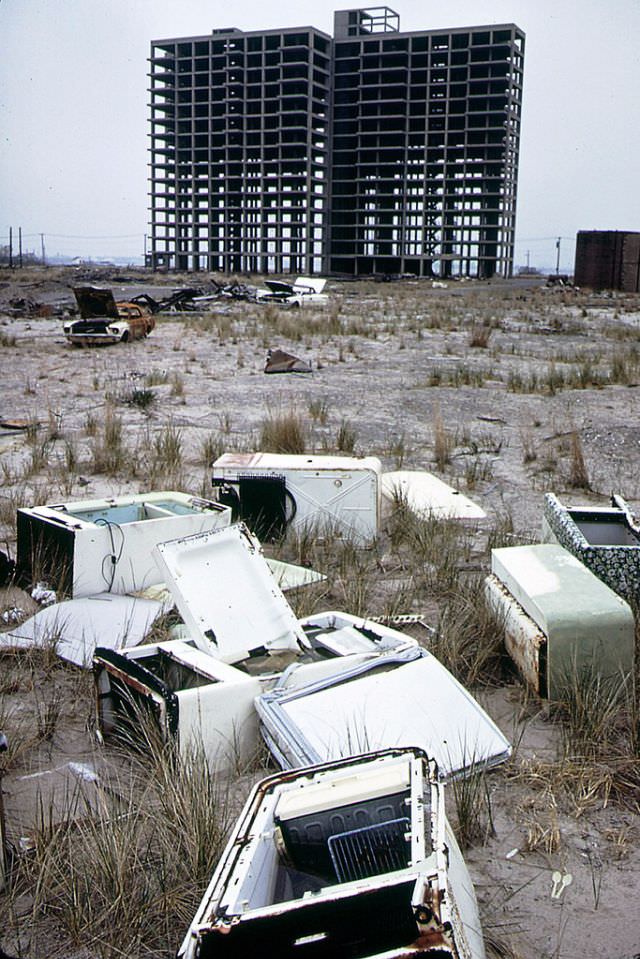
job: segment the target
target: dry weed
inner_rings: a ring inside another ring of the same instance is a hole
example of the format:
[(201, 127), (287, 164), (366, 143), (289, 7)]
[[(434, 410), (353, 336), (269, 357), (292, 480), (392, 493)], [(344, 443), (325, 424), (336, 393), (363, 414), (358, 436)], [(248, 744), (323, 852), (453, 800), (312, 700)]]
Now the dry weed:
[(451, 455), (453, 448), (453, 440), (449, 432), (445, 427), (441, 415), (439, 407), (435, 408), (433, 420), (433, 432), (434, 458), (438, 469), (443, 472), (451, 460)]
[(590, 491), (591, 487), (580, 436), (576, 430), (571, 433), (570, 448), (569, 483), (573, 488), (578, 488)]
[(306, 427), (303, 419), (295, 409), (291, 408), (287, 410), (272, 409), (268, 411), (261, 424), (259, 447), (262, 452), (302, 454), (306, 451)]

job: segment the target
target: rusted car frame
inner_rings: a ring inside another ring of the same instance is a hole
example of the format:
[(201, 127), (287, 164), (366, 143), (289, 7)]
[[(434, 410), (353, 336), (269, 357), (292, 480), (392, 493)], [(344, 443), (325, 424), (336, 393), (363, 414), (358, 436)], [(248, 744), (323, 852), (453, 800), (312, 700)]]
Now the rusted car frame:
[(111, 290), (94, 287), (78, 287), (73, 289), (80, 313), (80, 319), (66, 321), (63, 326), (63, 331), (67, 340), (73, 345), (84, 346), (110, 345), (117, 343), (146, 338), (155, 327), (155, 319), (148, 307), (143, 304), (126, 301), (116, 302)]

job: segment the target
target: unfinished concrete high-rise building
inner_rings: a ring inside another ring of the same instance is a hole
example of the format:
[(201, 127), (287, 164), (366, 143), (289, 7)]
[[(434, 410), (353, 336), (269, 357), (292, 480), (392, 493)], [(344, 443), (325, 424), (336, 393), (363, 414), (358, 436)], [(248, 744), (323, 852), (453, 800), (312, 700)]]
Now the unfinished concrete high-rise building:
[(214, 30), (212, 35), (153, 41), (151, 52), (151, 264), (157, 266), (230, 272), (367, 274), (410, 273), (418, 275), (509, 276), (512, 270), (525, 34), (514, 24), (400, 33), (398, 14), (386, 7), (336, 11), (333, 38), (311, 26), (246, 32), (234, 29)]

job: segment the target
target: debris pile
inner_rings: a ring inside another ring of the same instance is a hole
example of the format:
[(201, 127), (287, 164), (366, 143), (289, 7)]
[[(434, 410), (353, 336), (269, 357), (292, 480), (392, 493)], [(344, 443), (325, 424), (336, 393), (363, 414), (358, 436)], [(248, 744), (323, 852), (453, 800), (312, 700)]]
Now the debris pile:
[[(426, 647), (382, 621), (333, 609), (298, 618), (283, 591), (323, 580), (323, 573), (266, 558), (260, 542), (296, 532), (320, 537), (330, 529), (360, 549), (370, 546), (379, 533), (383, 508), (477, 523), (486, 515), (475, 503), (429, 474), (417, 471), (383, 472), (378, 458), (225, 453), (213, 465), (213, 500), (167, 491), (18, 509), (16, 574), (24, 583), (57, 572), (58, 595), (28, 620), (17, 606), (0, 635), (1, 650), (44, 646), (76, 666), (93, 669), (98, 735), (107, 750), (113, 740), (143, 743), (142, 716), (149, 716), (161, 741), (174, 745), (187, 764), (197, 745), (211, 771), (225, 776), (252, 758), (262, 742), (281, 771), (258, 784), (252, 792), (179, 951), (181, 959), (206, 955), (266, 955), (363, 956), (485, 956), (477, 906), (468, 873), (444, 809), (443, 788), (508, 760), (511, 744), (475, 698)], [(492, 550), (492, 571), (485, 583), (488, 599), (505, 621), (507, 650), (537, 696), (560, 698), (568, 670), (596, 665), (603, 678), (629, 676), (634, 668), (634, 617), (626, 601), (604, 582), (622, 568), (605, 550), (631, 550), (628, 569), (640, 567), (640, 535), (624, 502), (616, 497), (610, 510), (565, 509), (549, 496), (545, 508), (548, 538), (565, 538), (573, 554), (557, 542)], [(173, 624), (166, 639), (151, 633), (155, 622), (171, 610)], [(94, 783), (94, 769), (70, 762), (72, 775)], [(0, 888), (5, 876), (4, 835), (0, 835)], [(632, 580), (625, 576), (613, 586), (624, 594)], [(397, 623), (423, 621), (412, 615), (393, 618)], [(569, 884), (560, 873), (553, 890)]]

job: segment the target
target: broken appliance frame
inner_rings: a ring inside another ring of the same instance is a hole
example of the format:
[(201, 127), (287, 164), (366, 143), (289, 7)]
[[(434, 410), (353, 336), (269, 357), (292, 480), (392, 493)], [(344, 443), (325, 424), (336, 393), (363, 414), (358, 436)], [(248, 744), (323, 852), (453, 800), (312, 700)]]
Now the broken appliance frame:
[[(474, 767), (487, 768), (505, 761), (512, 752), (509, 742), (474, 698), (432, 654), (415, 643), (402, 645), (398, 641), (397, 648), (379, 652), (376, 656), (346, 656), (332, 672), (293, 662), (255, 702), (262, 735), (276, 761), (284, 768), (295, 768), (341, 758), (355, 753), (391, 747), (417, 746), (426, 750), (436, 761), (443, 779), (453, 779)], [(345, 618), (347, 614), (333, 612), (310, 615), (303, 622), (323, 629)]]
[(253, 789), (178, 953), (179, 959), (235, 959), (252, 955), (276, 959), (339, 959), (343, 957), (454, 957), (458, 959), (484, 959), (484, 949), (476, 901), (469, 875), (445, 814), (443, 792), (434, 763), (418, 748), (376, 752), (268, 777)]
[(149, 716), (157, 727), (162, 741), (175, 742), (183, 758), (203, 757), (217, 772), (232, 769), (251, 761), (259, 753), (261, 741), (255, 700), (276, 683), (284, 667), (298, 656), (310, 679), (326, 673), (335, 674), (351, 665), (396, 649), (417, 648), (411, 639), (386, 627), (367, 623), (345, 614), (325, 614), (333, 618), (334, 626), (320, 625), (316, 616), (297, 622), (301, 641), (296, 640), (294, 647), (270, 654), (263, 649), (247, 651), (244, 659), (231, 664), (213, 656), (207, 647), (199, 649), (188, 630), (184, 631), (187, 638), (142, 645), (119, 650), (96, 648), (93, 660), (95, 685), (97, 726), (103, 739), (122, 737), (144, 741), (146, 730), (136, 729)]
[[(255, 707), (266, 713), (261, 704), (283, 683), (315, 691), (315, 685), (337, 683), (355, 669), (374, 672), (372, 687), (387, 668), (392, 685), (403, 678), (402, 669), (413, 675), (418, 660), (419, 684), (414, 680), (406, 710), (413, 718), (402, 744), (424, 746), (441, 764), (445, 774), (456, 773), (470, 764), (500, 762), (509, 755), (510, 745), (476, 701), (432, 655), (397, 630), (333, 610), (298, 620), (281, 591), (261, 551), (260, 544), (243, 523), (159, 544), (155, 552), (184, 624), (181, 640), (128, 648), (117, 653), (96, 649), (94, 661), (98, 701), (98, 725), (105, 735), (117, 734), (119, 722), (130, 723), (129, 698), (138, 699), (143, 709), (149, 706), (165, 740), (175, 737), (181, 753), (200, 743), (209, 764), (222, 769), (235, 759), (253, 758), (260, 747)], [(379, 748), (401, 744), (388, 738), (374, 745)], [(343, 752), (320, 758), (339, 759)], [(298, 765), (311, 762), (303, 756)]]
[(178, 536), (228, 526), (231, 521), (231, 509), (219, 503), (176, 491), (160, 491), (146, 493), (17, 509), (17, 571), (27, 581), (46, 580), (64, 595), (79, 598), (107, 591), (119, 593), (135, 592), (159, 583), (161, 579), (152, 551), (155, 545)]
[(556, 542), (569, 551), (600, 579), (630, 604), (635, 605), (640, 601), (640, 528), (635, 521), (627, 504), (621, 496), (615, 495), (611, 496), (611, 506), (563, 506), (554, 494), (546, 494), (543, 508), (542, 539), (546, 542)]
[(225, 453), (214, 462), (212, 480), (219, 501), (234, 506), (234, 518), (243, 519), (261, 539), (281, 537), (287, 530), (312, 532), (317, 536), (329, 535), (341, 536), (358, 546), (368, 546), (377, 537), (380, 517), (380, 489), (381, 463), (377, 457), (360, 457), (258, 453)]
[(634, 670), (635, 630), (634, 616), (627, 603), (568, 551), (556, 544), (536, 544), (528, 546), (506, 547), (492, 550), (492, 571), (485, 581), (485, 594), (489, 606), (504, 624), (506, 648), (528, 686), (539, 696), (556, 700), (565, 700), (581, 674), (587, 677), (593, 675), (613, 684), (625, 683)]

